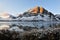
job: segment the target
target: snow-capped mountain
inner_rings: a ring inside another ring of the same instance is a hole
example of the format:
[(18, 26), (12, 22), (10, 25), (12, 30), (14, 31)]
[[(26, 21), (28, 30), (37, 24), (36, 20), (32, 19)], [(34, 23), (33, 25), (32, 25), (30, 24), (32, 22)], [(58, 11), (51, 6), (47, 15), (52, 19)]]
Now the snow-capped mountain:
[(14, 16), (7, 13), (4, 13), (0, 14), (0, 19), (15, 19), (17, 17), (14, 17)]
[(60, 22), (60, 14), (56, 14), (55, 16)]
[(56, 16), (42, 7), (39, 7), (37, 6), (31, 9), (26, 12), (25, 12), (21, 15), (20, 15), (17, 17), (21, 20), (38, 20), (51, 21), (55, 21), (59, 19), (55, 17)]
[(39, 20), (48, 21), (59, 21), (60, 20), (60, 16), (59, 18), (58, 16), (53, 14), (42, 7), (40, 7), (36, 6), (36, 7), (30, 9), (22, 14), (21, 14), (16, 17), (7, 13), (1, 13), (0, 16), (0, 21), (1, 19), (4, 20), (11, 20), (9, 19), (14, 20), (37, 20), (41, 21)]

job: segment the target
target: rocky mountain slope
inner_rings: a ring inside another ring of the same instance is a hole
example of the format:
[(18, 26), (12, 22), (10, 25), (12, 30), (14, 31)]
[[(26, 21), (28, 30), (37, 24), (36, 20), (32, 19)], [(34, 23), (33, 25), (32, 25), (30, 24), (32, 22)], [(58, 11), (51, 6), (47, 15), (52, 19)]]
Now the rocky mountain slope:
[(25, 12), (17, 17), (21, 19), (19, 20), (37, 20), (50, 21), (55, 21), (59, 20), (59, 19), (55, 17), (56, 16), (42, 7), (39, 7), (37, 6), (31, 9), (26, 12)]
[(26, 20), (30, 21), (33, 20), (46, 21), (60, 21), (60, 17), (56, 15), (55, 15), (52, 13), (48, 11), (44, 8), (42, 7), (37, 6), (35, 7), (30, 9), (22, 14), (21, 14), (17, 16), (16, 17), (7, 13), (4, 13), (0, 14), (0, 21), (1, 19), (3, 20), (6, 19), (4, 20), (9, 19), (22, 20)]
[(57, 14), (54, 16), (60, 20), (60, 14)]

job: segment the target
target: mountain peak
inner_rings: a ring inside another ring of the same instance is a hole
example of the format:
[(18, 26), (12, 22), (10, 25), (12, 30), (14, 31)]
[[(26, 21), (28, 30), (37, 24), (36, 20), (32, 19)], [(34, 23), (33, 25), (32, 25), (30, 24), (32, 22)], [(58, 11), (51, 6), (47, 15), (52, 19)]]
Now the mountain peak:
[(44, 9), (43, 7), (40, 7), (40, 13), (43, 13)]
[(29, 12), (37, 14), (38, 13), (43, 13), (44, 9), (45, 8), (37, 6), (33, 8), (28, 11)]

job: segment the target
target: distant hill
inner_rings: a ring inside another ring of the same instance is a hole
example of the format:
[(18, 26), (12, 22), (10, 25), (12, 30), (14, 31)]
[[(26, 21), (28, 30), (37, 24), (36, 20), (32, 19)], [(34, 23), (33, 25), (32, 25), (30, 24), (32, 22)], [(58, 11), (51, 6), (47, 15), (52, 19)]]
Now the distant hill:
[(4, 13), (0, 14), (0, 19), (15, 19), (16, 17), (7, 13)]

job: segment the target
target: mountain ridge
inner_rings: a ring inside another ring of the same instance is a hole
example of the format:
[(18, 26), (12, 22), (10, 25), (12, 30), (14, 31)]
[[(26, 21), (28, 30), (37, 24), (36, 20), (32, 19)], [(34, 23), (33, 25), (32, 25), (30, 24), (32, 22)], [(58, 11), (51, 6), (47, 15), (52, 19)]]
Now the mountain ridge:
[[(28, 10), (28, 11), (23, 13), (23, 14), (18, 16), (18, 17), (22, 17), (20, 18), (21, 20), (30, 20), (30, 19), (33, 18), (32, 20), (44, 20), (45, 21), (46, 20), (46, 21), (49, 20), (49, 21), (51, 20), (52, 22), (53, 20), (57, 20), (54, 14), (48, 11), (45, 8), (37, 6), (33, 8)], [(40, 16), (38, 17), (38, 15)], [(24, 19), (24, 17), (26, 18)], [(30, 18), (30, 17), (32, 17)], [(35, 16), (35, 17), (34, 17)], [(49, 19), (50, 19), (50, 20)]]
[(37, 6), (28, 10), (22, 14), (20, 14), (16, 17), (7, 13), (3, 14), (2, 17), (0, 15), (0, 19), (3, 18), (4, 19), (8, 18), (8, 19), (12, 18), (11, 19), (24, 20), (37, 20), (50, 21), (60, 21), (60, 18), (55, 15), (44, 8), (42, 7)]

